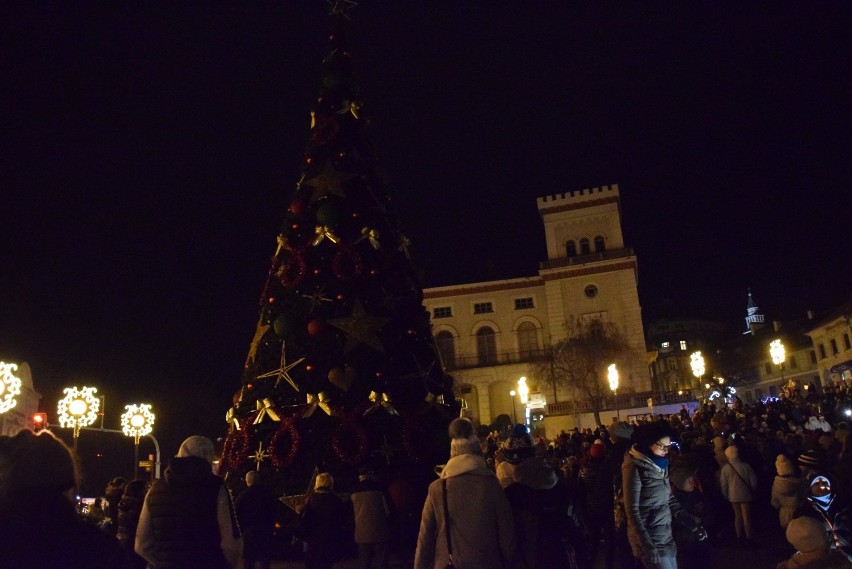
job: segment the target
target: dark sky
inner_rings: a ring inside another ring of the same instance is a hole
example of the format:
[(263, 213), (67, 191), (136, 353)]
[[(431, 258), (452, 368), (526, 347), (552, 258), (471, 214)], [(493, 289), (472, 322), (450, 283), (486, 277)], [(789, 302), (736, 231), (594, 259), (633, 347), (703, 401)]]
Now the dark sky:
[[(624, 236), (639, 258), (639, 292), (646, 322), (667, 315), (712, 317), (740, 326), (750, 286), (767, 318), (785, 318), (838, 304), (850, 293), (849, 232), (852, 121), (850, 83), (852, 4), (845, 2), (796, 3), (372, 2), (366, 0), (353, 14), (352, 44), (375, 147), (396, 193), (395, 205), (427, 287), (533, 275), (546, 252), (535, 197), (615, 182), (621, 187)], [(0, 357), (30, 363), (45, 409), (53, 413), (62, 386), (87, 383), (108, 394), (107, 423), (116, 425), (124, 402), (151, 401), (162, 418), (157, 430), (169, 441), (196, 432), (219, 435), (254, 330), (258, 299), (283, 215), (297, 181), (328, 28), (324, 3), (120, 2), (5, 2), (0, 7), (0, 186), (2, 190), (0, 253)]]

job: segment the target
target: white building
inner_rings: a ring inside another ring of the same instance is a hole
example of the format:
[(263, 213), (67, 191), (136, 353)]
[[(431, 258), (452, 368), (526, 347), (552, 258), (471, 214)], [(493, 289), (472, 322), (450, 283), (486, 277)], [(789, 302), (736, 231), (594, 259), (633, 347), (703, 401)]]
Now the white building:
[(509, 394), (517, 388), (519, 377), (526, 377), (532, 393), (545, 399), (547, 404), (566, 402), (569, 392), (549, 393), (535, 374), (532, 363), (544, 348), (566, 338), (566, 321), (595, 319), (614, 324), (626, 338), (636, 355), (630, 368), (621, 370), (619, 394), (649, 391), (651, 387), (637, 286), (637, 261), (632, 249), (625, 246), (621, 227), (619, 190), (617, 184), (538, 198), (537, 207), (542, 219), (547, 247), (547, 260), (541, 262), (538, 274), (532, 277), (430, 288), (424, 290), (424, 304), (431, 315), (434, 335), (445, 366), (455, 379), (459, 394), (466, 402), (469, 416), (477, 423), (490, 424), (500, 414), (514, 415), (519, 422), (524, 414), (519, 400)]

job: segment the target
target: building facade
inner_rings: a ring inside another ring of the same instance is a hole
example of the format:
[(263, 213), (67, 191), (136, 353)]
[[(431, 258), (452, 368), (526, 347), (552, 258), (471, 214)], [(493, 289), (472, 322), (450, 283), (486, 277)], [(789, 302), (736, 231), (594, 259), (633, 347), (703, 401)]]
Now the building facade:
[(651, 386), (637, 284), (637, 261), (632, 249), (625, 246), (621, 227), (619, 189), (617, 184), (538, 198), (537, 207), (543, 223), (548, 258), (541, 262), (538, 274), (530, 277), (429, 288), (424, 290), (424, 303), (431, 316), (434, 336), (446, 368), (455, 378), (459, 396), (464, 399), (468, 414), (476, 423), (488, 425), (502, 414), (521, 420), (525, 408), (517, 394), (519, 378), (525, 377), (536, 406), (564, 401), (572, 395), (565, 390), (546, 394), (543, 378), (537, 377), (534, 363), (542, 357), (547, 348), (568, 336), (567, 322), (596, 320), (614, 325), (627, 341), (635, 355), (627, 369), (621, 370), (621, 393), (649, 391)]
[(20, 381), (20, 393), (13, 395), (4, 384), (0, 394), (0, 400), (14, 401), (14, 405), (4, 412), (0, 413), (0, 435), (13, 436), (23, 429), (32, 427), (32, 418), (37, 411), (41, 395), (34, 389), (30, 366), (25, 362), (18, 364), (10, 364), (1, 362), (7, 371)]
[(843, 381), (852, 387), (852, 300), (850, 300), (830, 312), (817, 322), (806, 332), (813, 344), (814, 356), (822, 385), (831, 385)]

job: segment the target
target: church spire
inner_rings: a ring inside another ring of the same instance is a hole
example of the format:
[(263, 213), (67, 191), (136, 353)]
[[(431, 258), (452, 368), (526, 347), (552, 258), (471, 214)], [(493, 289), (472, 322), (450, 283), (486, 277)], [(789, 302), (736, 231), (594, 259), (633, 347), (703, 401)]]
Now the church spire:
[(752, 295), (751, 289), (749, 287), (748, 292), (747, 315), (745, 318), (746, 326), (746, 331), (742, 334), (753, 334), (758, 329), (763, 326), (764, 320), (764, 316), (758, 312), (759, 308), (755, 302)]

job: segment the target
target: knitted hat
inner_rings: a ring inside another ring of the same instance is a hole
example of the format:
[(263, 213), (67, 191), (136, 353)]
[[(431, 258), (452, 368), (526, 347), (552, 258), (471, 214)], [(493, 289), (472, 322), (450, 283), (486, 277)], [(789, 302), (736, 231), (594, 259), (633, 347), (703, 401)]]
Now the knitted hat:
[(799, 455), (798, 460), (798, 465), (813, 469), (820, 470), (823, 468), (823, 461), (820, 453), (814, 450), (808, 450)]
[(785, 476), (789, 476), (795, 474), (796, 470), (794, 464), (790, 458), (783, 454), (779, 454), (776, 458), (775, 465), (776, 471), (778, 475)]
[(535, 441), (529, 433), (526, 426), (522, 424), (518, 424), (514, 426), (509, 437), (503, 442), (502, 447), (504, 451), (503, 455), (506, 461), (511, 463), (516, 464), (527, 458), (534, 456), (535, 452)]
[(633, 434), (634, 429), (629, 423), (621, 421), (623, 422), (613, 422), (608, 430), (612, 441), (619, 439), (630, 440)]
[(725, 454), (729, 461), (734, 460), (738, 458), (738, 448), (734, 445), (730, 445), (724, 450)]
[(804, 553), (823, 551), (827, 551), (829, 547), (828, 536), (822, 523), (813, 517), (805, 516), (792, 519), (786, 530), (786, 537), (789, 543), (798, 551)]
[(456, 418), (449, 425), (449, 433), (451, 440), (450, 456), (453, 457), (464, 454), (469, 454), (482, 455), (482, 450), (480, 442), (475, 433), (474, 427), (470, 420), (463, 418)]
[(589, 450), (589, 455), (594, 458), (601, 458), (605, 456), (605, 447), (603, 443), (600, 439), (596, 439), (594, 443)]
[(212, 441), (206, 437), (196, 435), (186, 438), (179, 448), (177, 455), (178, 458), (195, 457), (205, 459), (208, 463), (212, 464), (215, 457), (215, 449)]
[(79, 485), (79, 471), (71, 450), (66, 444), (46, 429), (36, 434), (29, 430), (23, 430), (13, 437), (0, 437), (0, 492), (11, 493), (22, 491), (41, 491), (61, 493)]

